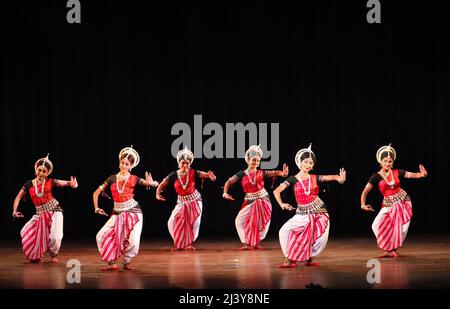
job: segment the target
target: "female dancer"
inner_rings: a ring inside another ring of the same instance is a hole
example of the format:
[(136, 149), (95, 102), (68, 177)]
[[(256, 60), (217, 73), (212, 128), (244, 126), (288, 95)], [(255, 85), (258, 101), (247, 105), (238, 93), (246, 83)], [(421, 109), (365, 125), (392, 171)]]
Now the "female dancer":
[(311, 145), (306, 149), (302, 149), (298, 151), (295, 157), (295, 161), (300, 171), (296, 175), (291, 177), (274, 190), (274, 195), (278, 203), (283, 210), (293, 211), (294, 207), (282, 201), (281, 194), (285, 189), (291, 186), (294, 193), (297, 205), (296, 214), (282, 226), (279, 232), (279, 237), (281, 248), (286, 259), (279, 268), (293, 268), (297, 267), (297, 262), (305, 262), (305, 266), (318, 266), (319, 264), (311, 261), (325, 248), (327, 243), (330, 224), (327, 210), (324, 203), (319, 197), (319, 183), (330, 181), (337, 181), (341, 184), (345, 183), (346, 176), (346, 172), (344, 168), (340, 169), (339, 175), (311, 175), (310, 172), (313, 168), (316, 162), (316, 155), (312, 152)]
[(100, 215), (107, 216), (103, 209), (98, 207), (98, 197), (101, 193), (107, 195), (103, 192), (109, 187), (111, 191), (114, 203), (113, 213), (110, 218), (98, 233), (96, 237), (97, 245), (103, 261), (107, 262), (109, 265), (101, 270), (118, 270), (117, 261), (123, 253), (123, 269), (128, 270), (133, 270), (129, 265), (132, 259), (138, 254), (143, 219), (142, 212), (138, 202), (134, 198), (134, 190), (137, 184), (148, 188), (157, 186), (159, 182), (153, 181), (151, 174), (147, 172), (145, 174), (145, 180), (136, 176), (131, 174), (131, 170), (139, 164), (140, 160), (139, 154), (131, 147), (122, 148), (119, 154), (119, 164), (120, 172), (109, 177), (93, 194), (93, 200), (95, 213)]
[(22, 240), (23, 251), (27, 260), (31, 262), (41, 262), (45, 252), (50, 251), (51, 262), (58, 263), (59, 261), (57, 257), (63, 236), (63, 214), (59, 202), (54, 198), (52, 193), (53, 187), (65, 187), (78, 188), (76, 177), (71, 177), (70, 181), (51, 179), (47, 178), (53, 172), (53, 165), (47, 156), (38, 160), (34, 165), (36, 178), (32, 180), (27, 181), (19, 192), (14, 201), (12, 214), (14, 218), (24, 218), (23, 214), (17, 211), (21, 199), (26, 197), (27, 191), (36, 208), (36, 213), (25, 225), (20, 232)]
[(264, 187), (264, 178), (281, 176), (286, 177), (288, 174), (288, 166), (284, 163), (282, 171), (268, 170), (257, 170), (263, 153), (260, 147), (253, 145), (245, 152), (245, 159), (248, 165), (246, 171), (240, 171), (230, 178), (224, 185), (223, 198), (230, 200), (235, 200), (228, 192), (229, 188), (236, 182), (240, 181), (243, 189), (246, 194), (241, 209), (236, 217), (235, 224), (240, 240), (244, 245), (239, 249), (244, 250), (263, 249), (259, 243), (266, 237), (270, 224), (272, 207), (270, 201), (269, 195)]
[(178, 194), (177, 203), (168, 221), (168, 230), (174, 242), (174, 248), (171, 250), (195, 250), (193, 243), (198, 237), (200, 225), (202, 209), (202, 199), (200, 193), (197, 191), (195, 186), (197, 178), (205, 179), (206, 178), (215, 181), (216, 177), (212, 171), (205, 172), (191, 169), (191, 165), (194, 159), (193, 153), (186, 147), (177, 153), (177, 161), (179, 168), (177, 171), (171, 172), (168, 176), (163, 179), (156, 192), (156, 198), (161, 201), (165, 201), (165, 199), (161, 194), (166, 186), (173, 183), (176, 193)]
[(412, 204), (409, 196), (400, 186), (400, 178), (421, 178), (427, 176), (427, 171), (423, 165), (419, 165), (420, 172), (416, 173), (406, 171), (398, 169), (392, 169), (396, 156), (396, 152), (390, 144), (387, 146), (383, 146), (376, 152), (376, 157), (381, 167), (380, 171), (372, 175), (365, 187), (361, 195), (361, 208), (365, 211), (375, 211), (370, 205), (366, 205), (366, 197), (373, 187), (377, 185), (384, 198), (381, 209), (376, 217), (372, 225), (372, 229), (377, 239), (377, 244), (384, 252), (378, 256), (379, 258), (400, 256), (395, 250), (401, 247), (406, 237), (412, 215)]

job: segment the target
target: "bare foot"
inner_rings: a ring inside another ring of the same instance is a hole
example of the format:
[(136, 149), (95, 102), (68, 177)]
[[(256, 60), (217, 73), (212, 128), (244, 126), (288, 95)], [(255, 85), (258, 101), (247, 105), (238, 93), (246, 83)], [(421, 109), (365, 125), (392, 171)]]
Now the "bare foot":
[(307, 266), (320, 266), (320, 264), (316, 262), (313, 262), (313, 259), (311, 258), (307, 260), (304, 265)]
[(381, 254), (377, 256), (379, 257), (376, 258), (390, 258), (395, 256), (393, 255), (389, 252), (386, 251)]
[(51, 258), (51, 263), (59, 263), (60, 262), (58, 258), (56, 256)]
[(242, 246), (238, 249), (241, 250), (254, 250), (254, 248), (246, 244)]
[(181, 248), (173, 247), (169, 250), (172, 251), (176, 251), (183, 250)]
[(192, 245), (190, 245), (184, 248), (186, 250), (196, 250), (196, 248)]
[(394, 250), (390, 252), (393, 257), (400, 257), (400, 254), (395, 250)]
[(255, 250), (264, 250), (264, 248), (260, 245), (258, 244), (253, 247)]
[(297, 267), (297, 263), (295, 261), (287, 260), (289, 259), (285, 260), (282, 264), (277, 267), (279, 268), (295, 268)]
[(317, 262), (307, 262), (306, 261), (305, 266), (319, 266), (321, 265)]
[(109, 265), (106, 267), (101, 268), (102, 271), (113, 271), (118, 270), (118, 265), (116, 264), (112, 264), (110, 265)]

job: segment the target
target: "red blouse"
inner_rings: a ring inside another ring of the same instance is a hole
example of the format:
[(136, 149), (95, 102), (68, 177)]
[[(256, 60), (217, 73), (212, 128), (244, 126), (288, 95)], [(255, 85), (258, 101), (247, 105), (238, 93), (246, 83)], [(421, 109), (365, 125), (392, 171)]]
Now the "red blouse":
[(244, 174), (241, 179), (241, 185), (245, 193), (252, 193), (257, 192), (263, 189), (264, 187), (264, 183), (265, 171), (261, 170), (256, 170), (256, 172), (250, 173), (248, 175), (244, 173)]
[(103, 184), (104, 188), (102, 189), (105, 190), (109, 185), (112, 195), (113, 201), (117, 203), (122, 203), (127, 201), (133, 199), (134, 195), (134, 190), (136, 185), (140, 183), (141, 178), (135, 175), (130, 175), (125, 185), (126, 179), (119, 181), (118, 185), (122, 193), (119, 192), (117, 186), (117, 175), (111, 175)]
[(171, 173), (167, 176), (170, 182), (173, 182), (173, 185), (175, 190), (178, 195), (183, 196), (192, 194), (196, 190), (195, 186), (195, 182), (196, 178), (199, 175), (197, 171), (193, 169), (190, 169), (188, 173), (182, 177), (181, 176), (181, 180), (185, 185), (187, 180), (187, 175), (189, 175), (189, 181), (186, 187), (186, 189), (183, 189), (182, 185), (179, 179), (176, 171)]
[[(309, 185), (309, 178), (303, 179), (302, 183), (294, 176), (289, 177), (286, 181), (287, 185), (293, 186), (293, 189), (297, 205), (305, 205), (310, 203), (314, 201), (318, 196), (320, 188), (318, 184), (318, 175), (311, 175), (311, 185)], [(308, 196), (304, 190), (307, 190), (310, 186), (310, 193)]]
[[(35, 186), (33, 184), (32, 180), (26, 182), (23, 188), (24, 191), (29, 193), (31, 199), (36, 207), (40, 206), (48, 202), (52, 199), (54, 198), (52, 194), (52, 189), (54, 188), (52, 187), (56, 185), (56, 180), (51, 179), (47, 179), (45, 180), (44, 189), (44, 193), (40, 198), (37, 194)], [(40, 185), (37, 185), (37, 190), (39, 194), (42, 192), (42, 184), (38, 184)]]
[[(398, 193), (401, 189), (400, 184), (400, 177), (404, 177), (406, 173), (406, 171), (402, 170), (394, 169), (396, 170), (392, 170), (392, 174), (394, 177), (394, 181), (395, 181), (392, 187), (388, 185), (386, 181), (382, 178), (380, 174), (378, 173), (373, 174), (369, 181), (373, 186), (378, 185), (378, 187), (382, 195), (385, 197)], [(391, 181), (391, 178), (387, 178), (388, 181)]]

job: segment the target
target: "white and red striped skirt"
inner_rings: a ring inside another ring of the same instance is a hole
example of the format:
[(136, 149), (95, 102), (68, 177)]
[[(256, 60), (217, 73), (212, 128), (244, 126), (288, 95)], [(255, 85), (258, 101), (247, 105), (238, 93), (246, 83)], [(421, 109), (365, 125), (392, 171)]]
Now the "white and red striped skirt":
[(401, 247), (406, 237), (413, 212), (412, 211), (412, 204), (408, 197), (408, 199), (402, 201), (398, 201), (392, 204), (392, 206), (382, 208), (376, 217), (372, 225), (372, 229), (377, 239), (377, 244), (382, 250), (391, 251)]
[(130, 235), (134, 227), (140, 220), (141, 213), (131, 212), (127, 211), (112, 215), (103, 228), (102, 228), (97, 236), (99, 250), (103, 261), (110, 262), (117, 261), (127, 248), (129, 244)]
[(268, 198), (259, 198), (249, 203), (246, 201), (237, 216), (235, 222), (237, 231), (240, 238), (241, 242), (253, 247), (257, 245), (266, 237), (270, 224), (271, 218), (272, 206)]
[(169, 232), (173, 239), (175, 248), (182, 249), (192, 244), (197, 239), (199, 232), (202, 209), (202, 202), (200, 194), (196, 190), (194, 193), (188, 196), (179, 196), (177, 204), (172, 212), (168, 222), (168, 226)]
[[(40, 260), (48, 250), (51, 250), (53, 254), (57, 255), (61, 243), (62, 235), (62, 212), (56, 212), (59, 214), (55, 217), (60, 220), (53, 220), (55, 212), (50, 211), (44, 211), (39, 213), (39, 215), (35, 215), (25, 224), (20, 233), (22, 241), (23, 252), (27, 260)], [(57, 241), (53, 241), (51, 240), (58, 237)]]
[(279, 232), (279, 239), (283, 253), (289, 260), (296, 261), (306, 261), (312, 257), (317, 256), (325, 247), (327, 243), (330, 223), (328, 213), (324, 212), (318, 212), (305, 215), (297, 214), (295, 215), (283, 225)]

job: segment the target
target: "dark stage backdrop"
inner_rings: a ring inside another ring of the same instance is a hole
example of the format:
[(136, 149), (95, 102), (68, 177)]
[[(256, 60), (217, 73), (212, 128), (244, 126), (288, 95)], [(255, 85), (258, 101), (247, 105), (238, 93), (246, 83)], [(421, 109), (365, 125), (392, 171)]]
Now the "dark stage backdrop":
[[(450, 232), (448, 147), (449, 141), (449, 51), (446, 45), (450, 38), (447, 11), (434, 4), (421, 1), (382, 1), (382, 24), (367, 24), (367, 1), (186, 1), (182, 2), (152, 1), (91, 1), (81, 1), (81, 24), (67, 24), (65, 1), (29, 1), (2, 8), (1, 86), (0, 235), (5, 238), (17, 238), (21, 227), (35, 212), (29, 198), (20, 204), (26, 220), (12, 220), (12, 202), (25, 181), (34, 177), (33, 162), (49, 153), (55, 166), (53, 177), (63, 179), (76, 174), (79, 182), (79, 189), (54, 189), (55, 196), (64, 208), (66, 238), (93, 237), (107, 219), (93, 214), (92, 193), (110, 175), (118, 171), (118, 151), (132, 143), (141, 155), (141, 164), (133, 171), (140, 176), (148, 169), (158, 181), (178, 167), (169, 150), (176, 137), (171, 135), (171, 127), (178, 122), (187, 122), (193, 128), (194, 114), (202, 115), (204, 123), (279, 123), (280, 163), (288, 162), (291, 175), (298, 171), (294, 161), (295, 152), (311, 143), (318, 159), (315, 172), (321, 174), (335, 174), (341, 166), (349, 173), (345, 185), (329, 184), (321, 194), (331, 214), (331, 235), (358, 233), (372, 236), (370, 227), (375, 214), (360, 211), (360, 194), (371, 174), (379, 169), (374, 153), (380, 146), (391, 142), (399, 154), (395, 166), (415, 172), (421, 162), (429, 170), (429, 178), (402, 182), (413, 201), (414, 215), (410, 232)], [(227, 178), (246, 166), (244, 159), (195, 159), (193, 169), (214, 170), (219, 179), (216, 183), (206, 182), (201, 192), (205, 198), (200, 237), (237, 236), (233, 222), (244, 196), (239, 185), (230, 192), (238, 199), (233, 203), (221, 199), (222, 187)], [(156, 202), (154, 190), (137, 189), (136, 197), (144, 211), (143, 239), (160, 236), (169, 238), (166, 223), (177, 199), (172, 189), (166, 190), (167, 203)], [(270, 235), (275, 235), (291, 214), (282, 212), (272, 196), (273, 212)], [(382, 195), (374, 189), (367, 200), (379, 210)], [(101, 206), (110, 211), (112, 202), (101, 197)], [(284, 194), (285, 200), (292, 201), (291, 194)]]

